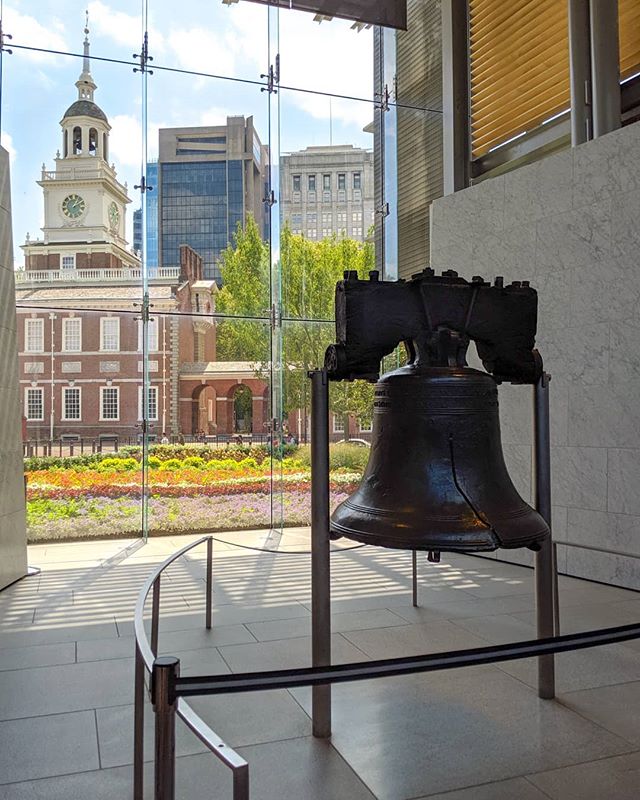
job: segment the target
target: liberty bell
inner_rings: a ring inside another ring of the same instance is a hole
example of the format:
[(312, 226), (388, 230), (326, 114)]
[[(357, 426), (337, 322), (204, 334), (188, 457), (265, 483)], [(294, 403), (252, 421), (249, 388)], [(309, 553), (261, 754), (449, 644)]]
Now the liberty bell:
[[(524, 547), (536, 550), (550, 532), (545, 520), (520, 497), (507, 471), (501, 445), (498, 406), (498, 385), (501, 381), (534, 384), (542, 374), (542, 363), (534, 348), (537, 314), (537, 293), (524, 281), (505, 286), (499, 277), (493, 285), (476, 276), (470, 283), (450, 270), (437, 277), (429, 268), (408, 281), (382, 282), (374, 271), (366, 282), (350, 271), (336, 287), (336, 319), (337, 343), (328, 348), (324, 363), (331, 380), (375, 379), (372, 443), (368, 464), (359, 488), (333, 512), (330, 535), (385, 547), (429, 551), (431, 560), (438, 560), (441, 551), (475, 552)], [(403, 341), (408, 351), (408, 364), (379, 378), (380, 360)], [(467, 367), (466, 354), (470, 341), (474, 341), (486, 372)]]

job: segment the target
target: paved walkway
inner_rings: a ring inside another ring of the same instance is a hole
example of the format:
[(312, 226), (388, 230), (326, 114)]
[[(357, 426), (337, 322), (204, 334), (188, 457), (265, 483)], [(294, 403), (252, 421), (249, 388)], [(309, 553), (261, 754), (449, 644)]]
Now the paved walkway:
[[(330, 743), (311, 738), (308, 689), (195, 699), (193, 705), (214, 730), (249, 761), (253, 800), (513, 800), (636, 800), (640, 795), (640, 641), (557, 656), (558, 701), (539, 701), (535, 691), (535, 664), (530, 661), (335, 686), (333, 736)], [(30, 547), (30, 562), (43, 568), (41, 575), (21, 581), (0, 594), (0, 800), (120, 800), (131, 797), (133, 652), (132, 619), (136, 594), (153, 566), (194, 537), (154, 539), (146, 545), (125, 541), (46, 545)], [(367, 660), (525, 639), (533, 637), (533, 572), (523, 567), (475, 557), (445, 557), (438, 566), (421, 559), (420, 609), (410, 606), (411, 554), (364, 547), (332, 556), (334, 661)], [(293, 552), (308, 549), (308, 531), (300, 530), (267, 540), (265, 532), (220, 535), (229, 542), (280, 548), (277, 556), (216, 543), (214, 630), (203, 629), (204, 548), (174, 564), (163, 581), (160, 651), (180, 656), (183, 674), (259, 670), (310, 664), (310, 557)], [(640, 618), (640, 593), (561, 577), (562, 632), (635, 622)], [(178, 797), (190, 800), (232, 797), (229, 772), (178, 722)], [(148, 765), (147, 788), (152, 784), (152, 764)], [(146, 753), (151, 754), (151, 724)]]

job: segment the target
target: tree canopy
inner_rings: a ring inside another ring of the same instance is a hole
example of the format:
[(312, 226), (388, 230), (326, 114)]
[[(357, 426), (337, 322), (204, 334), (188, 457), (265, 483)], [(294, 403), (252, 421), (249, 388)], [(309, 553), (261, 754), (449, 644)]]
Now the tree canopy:
[[(346, 270), (356, 270), (362, 279), (375, 267), (373, 244), (335, 236), (316, 241), (292, 234), (287, 224), (282, 229), (278, 263), (271, 272), (269, 245), (261, 239), (257, 224), (250, 218), (244, 228), (238, 227), (233, 243), (223, 252), (221, 261), (222, 287), (217, 296), (217, 312), (235, 317), (218, 323), (217, 356), (224, 360), (251, 361), (258, 373), (265, 374), (273, 360), (276, 375), (281, 375), (284, 413), (308, 406), (309, 394), (307, 371), (322, 366), (326, 347), (335, 340), (334, 309), (335, 286)], [(372, 407), (372, 386), (361, 382), (331, 385), (331, 406), (334, 413), (354, 415), (364, 420), (370, 420)], [(272, 337), (269, 322), (272, 302), (279, 306), (282, 322), (282, 337)], [(258, 322), (247, 317), (262, 318)]]

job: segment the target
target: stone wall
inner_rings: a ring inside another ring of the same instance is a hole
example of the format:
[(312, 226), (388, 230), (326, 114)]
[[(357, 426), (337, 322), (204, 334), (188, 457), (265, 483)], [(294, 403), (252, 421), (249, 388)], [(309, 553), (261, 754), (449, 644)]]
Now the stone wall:
[(17, 360), (17, 342), (10, 193), (9, 156), (7, 151), (0, 147), (0, 590), (26, 574), (27, 559), (24, 486), (21, 432), (21, 408)]
[[(640, 241), (640, 122), (433, 202), (431, 214), (431, 265), (437, 270), (451, 268), (468, 278), (477, 274), (489, 279), (502, 274), (506, 281), (527, 279), (539, 292), (538, 347), (551, 374), (553, 514), (554, 537), (559, 544), (559, 569), (570, 574), (640, 590)], [(500, 388), (503, 443), (510, 471), (524, 498), (531, 498), (531, 389), (506, 385)], [(529, 560), (529, 553), (516, 553), (512, 558)]]

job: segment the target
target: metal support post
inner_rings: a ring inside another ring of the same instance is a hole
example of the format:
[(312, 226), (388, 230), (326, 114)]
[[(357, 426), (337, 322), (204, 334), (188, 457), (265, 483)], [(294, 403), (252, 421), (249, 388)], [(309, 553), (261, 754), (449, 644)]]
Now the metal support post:
[(471, 157), (470, 134), (469, 46), (468, 23), (468, 0), (442, 0), (441, 10), (442, 18), (443, 127), (444, 195), (466, 188), (470, 183), (470, 161)]
[(412, 554), (412, 603), (413, 607), (418, 607), (418, 581), (417, 558), (417, 551), (413, 549)]
[(206, 585), (206, 629), (210, 630), (212, 626), (212, 593), (213, 589), (212, 568), (213, 540), (210, 536), (207, 540)]
[(568, 0), (569, 35), (571, 106), (571, 138), (572, 146), (576, 146), (592, 139), (591, 99), (591, 69), (590, 46), (589, 0)]
[(152, 591), (152, 605), (151, 628), (151, 633), (150, 646), (154, 656), (157, 657), (158, 647), (159, 617), (160, 599), (160, 575), (158, 575), (153, 584)]
[(242, 767), (238, 768), (233, 771), (233, 800), (249, 800), (249, 765), (247, 763)]
[(134, 733), (133, 800), (143, 800), (144, 784), (144, 714), (145, 668), (141, 653), (136, 640), (135, 651), (135, 672), (134, 695)]
[[(549, 392), (549, 377), (544, 371), (534, 389), (534, 480), (536, 508), (551, 529), (551, 476), (550, 453)], [(537, 631), (538, 638), (546, 638), (554, 635), (555, 619), (554, 605), (555, 583), (558, 577), (554, 573), (553, 545), (551, 535), (542, 544), (540, 549), (535, 555), (535, 584)], [(554, 654), (538, 656), (538, 693), (540, 698), (549, 699), (555, 698), (555, 669)]]
[(621, 102), (619, 56), (618, 3), (611, 0), (590, 0), (590, 18), (593, 120), (593, 134), (596, 138), (621, 127)]
[(174, 695), (174, 687), (175, 681), (179, 675), (179, 659), (172, 657), (160, 657), (154, 662), (152, 677), (152, 692), (155, 715), (155, 765), (154, 800), (175, 800), (175, 731), (176, 699)]
[[(330, 567), (329, 508), (329, 452), (328, 397), (329, 382), (326, 370), (316, 370), (309, 373), (311, 380), (311, 463), (312, 467), (311, 482), (311, 528), (312, 550), (311, 564), (312, 600), (312, 663), (314, 667), (331, 665)], [(324, 738), (331, 736), (331, 684), (326, 684), (312, 687), (312, 728), (314, 736)]]

